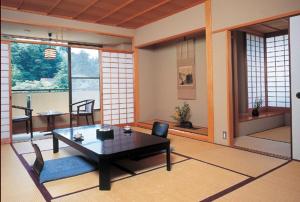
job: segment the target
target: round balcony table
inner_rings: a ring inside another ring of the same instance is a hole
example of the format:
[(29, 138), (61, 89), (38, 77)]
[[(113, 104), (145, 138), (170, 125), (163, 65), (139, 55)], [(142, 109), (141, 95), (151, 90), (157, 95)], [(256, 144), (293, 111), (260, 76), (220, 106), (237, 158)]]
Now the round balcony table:
[(65, 114), (63, 112), (53, 111), (45, 111), (47, 112), (42, 112), (36, 113), (40, 116), (43, 116), (47, 118), (47, 131), (50, 131), (51, 133), (49, 134), (53, 134), (52, 133), (52, 131), (55, 129), (55, 117), (58, 116)]

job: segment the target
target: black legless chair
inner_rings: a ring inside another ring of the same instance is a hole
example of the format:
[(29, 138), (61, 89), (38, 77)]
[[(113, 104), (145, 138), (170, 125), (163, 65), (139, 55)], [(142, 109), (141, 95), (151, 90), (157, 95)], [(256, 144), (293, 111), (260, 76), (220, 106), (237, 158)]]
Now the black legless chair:
[(160, 122), (154, 122), (153, 125), (152, 129), (152, 133), (150, 134), (157, 136), (165, 138), (167, 138), (169, 126), (169, 124)]
[(33, 109), (32, 109), (25, 107), (20, 106), (12, 105), (12, 108), (23, 110), (24, 110), (24, 115), (21, 115), (12, 117), (12, 122), (15, 123), (21, 122), (25, 122), (26, 126), (26, 133), (29, 133), (29, 127), (30, 129), (31, 141), (33, 137), (33, 133), (32, 118), (32, 113)]
[(40, 174), (44, 166), (44, 161), (40, 150), (37, 144), (33, 143), (32, 144), (32, 145), (34, 149), (36, 156), (36, 158), (32, 168), (34, 172), (37, 176), (40, 176)]
[[(94, 122), (94, 114), (93, 116), (94, 110), (94, 106), (95, 100), (89, 99), (90, 100), (85, 100), (70, 104), (69, 109), (70, 107), (70, 127), (72, 127), (72, 118), (75, 117), (76, 117), (78, 127), (79, 123), (80, 116), (85, 116), (88, 126), (89, 124), (88, 116), (90, 116), (92, 120), (92, 124), (96, 124)], [(73, 108), (76, 107), (76, 109), (74, 112)]]
[[(151, 135), (156, 136), (163, 138), (167, 138), (169, 126), (169, 124), (160, 122), (154, 122), (153, 124), (152, 131)], [(149, 157), (162, 153), (162, 151), (157, 151), (155, 152), (151, 152), (142, 154), (134, 155), (131, 159), (136, 161)]]

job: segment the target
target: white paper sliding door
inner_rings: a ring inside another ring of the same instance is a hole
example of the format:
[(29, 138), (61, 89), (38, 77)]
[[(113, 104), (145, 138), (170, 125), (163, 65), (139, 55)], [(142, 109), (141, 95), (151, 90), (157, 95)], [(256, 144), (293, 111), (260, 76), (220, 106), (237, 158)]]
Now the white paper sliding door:
[(291, 17), (290, 20), (290, 34), (291, 68), (291, 91), (292, 111), (292, 139), (293, 159), (295, 159), (300, 160), (300, 104), (300, 14), (299, 16)]
[(102, 70), (102, 97), (103, 123), (115, 125), (116, 124), (125, 124), (134, 122), (134, 84), (133, 77), (134, 73), (133, 64), (133, 54), (129, 53), (101, 52)]
[(1, 142), (10, 142), (11, 134), (11, 120), (10, 93), (10, 52), (10, 47), (9, 43), (1, 41)]

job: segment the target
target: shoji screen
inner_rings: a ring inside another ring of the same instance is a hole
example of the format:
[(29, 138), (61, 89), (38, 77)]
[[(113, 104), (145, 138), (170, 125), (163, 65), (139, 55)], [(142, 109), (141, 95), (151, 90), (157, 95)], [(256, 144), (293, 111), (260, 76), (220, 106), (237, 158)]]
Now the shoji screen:
[(10, 65), (9, 48), (9, 44), (1, 41), (1, 142), (5, 140), (5, 141), (10, 140), (11, 126), (10, 121), (11, 123), (10, 102), (10, 83), (9, 85), (10, 77)]
[(268, 95), (268, 106), (277, 107), (285, 107), (290, 108), (290, 78), (289, 74), (290, 70), (289, 55), (289, 41), (287, 33), (286, 35), (275, 36), (266, 38), (267, 62), (267, 81), (268, 89), (267, 87)]
[(116, 124), (123, 124), (130, 123), (134, 122), (134, 88), (133, 77), (134, 73), (133, 68), (133, 54), (129, 53), (101, 52), (102, 60), (102, 89), (103, 97), (102, 95), (103, 117), (103, 123), (115, 125)]
[(247, 34), (246, 36), (247, 48), (247, 68), (248, 74), (247, 72), (248, 82), (248, 106), (249, 108), (253, 108), (256, 102), (256, 101), (261, 100), (262, 102), (262, 106), (266, 106), (265, 99), (265, 78), (264, 55), (264, 39), (263, 37), (255, 36), (256, 35)]

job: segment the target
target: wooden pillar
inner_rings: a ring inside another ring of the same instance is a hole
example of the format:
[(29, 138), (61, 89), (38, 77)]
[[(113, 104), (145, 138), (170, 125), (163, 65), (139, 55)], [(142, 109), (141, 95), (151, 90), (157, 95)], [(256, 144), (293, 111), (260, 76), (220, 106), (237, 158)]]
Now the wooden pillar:
[(140, 116), (139, 107), (139, 74), (138, 57), (138, 49), (139, 48), (135, 47), (135, 39), (133, 39), (133, 43), (134, 55), (133, 53), (134, 59), (134, 119), (135, 125), (139, 120), (139, 114)]
[(211, 0), (206, 0), (205, 3), (205, 17), (206, 37), (206, 53), (207, 73), (207, 77), (208, 97), (208, 141), (210, 142), (214, 142), (214, 110), (213, 89), (213, 74), (212, 53), (212, 26), (211, 5)]

